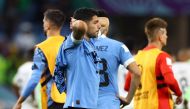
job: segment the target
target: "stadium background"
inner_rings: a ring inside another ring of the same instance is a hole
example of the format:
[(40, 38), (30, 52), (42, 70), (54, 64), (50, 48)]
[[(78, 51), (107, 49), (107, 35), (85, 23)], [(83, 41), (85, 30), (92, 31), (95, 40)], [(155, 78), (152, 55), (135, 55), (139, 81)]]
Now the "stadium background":
[(190, 0), (0, 0), (0, 109), (1, 109), (2, 105), (9, 107), (14, 103), (16, 98), (12, 89), (12, 79), (16, 72), (18, 67), (25, 61), (24, 53), (36, 44), (40, 42), (45, 39), (43, 32), (42, 25), (43, 13), (46, 9), (53, 8), (61, 9), (67, 17), (64, 27), (62, 31), (62, 35), (66, 35), (70, 33), (69, 26), (69, 21), (71, 16), (75, 9), (82, 7), (88, 7), (107, 10), (111, 20), (109, 37), (119, 40), (125, 43), (134, 54), (140, 49), (144, 47), (147, 43), (146, 37), (144, 33), (144, 22), (153, 17), (160, 17), (166, 20), (169, 24), (168, 29), (168, 45), (163, 49), (172, 55), (176, 61), (188, 61), (190, 58), (190, 49), (189, 51), (190, 43), (190, 33), (189, 29), (190, 23)]

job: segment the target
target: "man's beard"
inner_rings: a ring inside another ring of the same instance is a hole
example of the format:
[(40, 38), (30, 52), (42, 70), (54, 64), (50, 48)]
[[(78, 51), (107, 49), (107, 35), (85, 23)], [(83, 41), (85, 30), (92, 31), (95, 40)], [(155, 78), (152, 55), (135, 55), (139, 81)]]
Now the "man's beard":
[(87, 33), (87, 34), (89, 37), (90, 38), (95, 38), (99, 35), (95, 34), (91, 34)]

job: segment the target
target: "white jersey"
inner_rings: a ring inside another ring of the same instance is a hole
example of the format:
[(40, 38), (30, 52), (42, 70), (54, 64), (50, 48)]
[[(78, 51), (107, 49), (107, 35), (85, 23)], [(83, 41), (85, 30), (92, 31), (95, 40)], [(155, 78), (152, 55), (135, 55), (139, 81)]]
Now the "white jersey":
[[(22, 90), (27, 83), (30, 78), (32, 74), (32, 68), (33, 62), (27, 62), (25, 63), (19, 67), (17, 72), (14, 78), (13, 79), (13, 84), (17, 86), (18, 88), (19, 86), (19, 92), (20, 94)], [(22, 104), (22, 109), (38, 109), (37, 104), (37, 102), (33, 100), (32, 96), (30, 95)], [(36, 92), (36, 89), (34, 93), (36, 94), (37, 90)]]

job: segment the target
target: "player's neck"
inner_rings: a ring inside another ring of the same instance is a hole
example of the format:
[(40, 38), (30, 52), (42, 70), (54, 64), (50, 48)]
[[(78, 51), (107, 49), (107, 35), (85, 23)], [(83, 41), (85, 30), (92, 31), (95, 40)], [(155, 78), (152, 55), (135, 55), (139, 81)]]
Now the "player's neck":
[(47, 37), (60, 36), (60, 30), (49, 30), (47, 33)]
[(154, 46), (161, 50), (163, 46), (162, 45), (160, 42), (154, 41), (156, 42), (150, 42), (149, 41), (148, 46)]

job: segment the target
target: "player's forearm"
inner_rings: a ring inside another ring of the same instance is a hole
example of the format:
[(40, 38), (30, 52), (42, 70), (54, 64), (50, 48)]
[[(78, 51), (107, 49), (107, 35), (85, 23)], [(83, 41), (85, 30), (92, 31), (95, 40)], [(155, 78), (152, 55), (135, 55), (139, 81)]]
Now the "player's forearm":
[(25, 98), (24, 99), (21, 95), (21, 98), (20, 96), (16, 103), (12, 109), (21, 109), (22, 107), (22, 103), (24, 102)]
[(74, 22), (72, 28), (73, 32), (73, 36), (75, 40), (81, 40), (85, 34), (87, 30), (87, 26), (85, 22), (80, 20), (78, 20)]
[(18, 100), (17, 99), (17, 104), (22, 104), (25, 100), (27, 98), (20, 96)]
[(174, 93), (178, 96), (181, 96), (182, 94), (182, 93), (177, 82), (172, 73), (166, 73), (164, 76), (165, 81), (173, 92), (176, 92)]
[(31, 82), (33, 83), (28, 83), (27, 85), (22, 92), (21, 95), (22, 96), (25, 98), (26, 98), (32, 93), (36, 86), (37, 86), (38, 82)]
[[(128, 67), (129, 73), (130, 71), (133, 76), (131, 82), (133, 81), (135, 82), (133, 84), (138, 87), (140, 83), (141, 75), (140, 69), (139, 68), (136, 63), (137, 62), (132, 62), (132, 63), (128, 65)], [(131, 84), (132, 84), (133, 83), (131, 83)]]
[(132, 76), (130, 86), (127, 97), (126, 98), (129, 103), (130, 103), (132, 99), (134, 96), (135, 92), (138, 87), (140, 83), (140, 76), (135, 74), (130, 75)]
[(126, 96), (127, 101), (131, 102), (132, 99), (134, 95), (137, 88), (140, 84), (141, 73), (136, 63), (134, 62), (130, 64), (129, 64), (128, 68), (131, 73), (131, 80), (130, 87), (127, 97)]
[(42, 71), (38, 69), (37, 70), (33, 70), (33, 73), (30, 79), (24, 88), (21, 94), (21, 96), (25, 97), (26, 98), (31, 94), (39, 82), (40, 80)]

